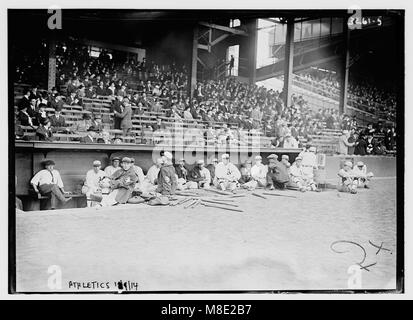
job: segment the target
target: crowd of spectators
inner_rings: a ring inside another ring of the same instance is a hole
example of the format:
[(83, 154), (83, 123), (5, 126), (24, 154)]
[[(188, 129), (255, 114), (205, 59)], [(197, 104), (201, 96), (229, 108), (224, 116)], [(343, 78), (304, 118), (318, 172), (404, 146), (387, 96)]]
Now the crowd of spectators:
[[(395, 93), (390, 90), (378, 87), (365, 80), (358, 79), (353, 81), (350, 79), (348, 88), (349, 96), (348, 103), (354, 107), (379, 116), (389, 120), (394, 120), (396, 116), (396, 106), (397, 106)], [(321, 95), (338, 100), (340, 87), (339, 80), (337, 74), (327, 73), (320, 71), (312, 70), (310, 71), (304, 71), (297, 75), (296, 76), (297, 84), (303, 82), (309, 85), (313, 91)]]
[[(18, 106), (19, 110), (17, 121), (23, 126), (39, 126), (36, 133), (38, 140), (53, 140), (53, 132), (85, 133), (80, 140), (84, 142), (121, 143), (126, 136), (131, 134), (133, 115), (158, 114), (177, 122), (191, 121), (198, 130), (196, 134), (203, 135), (208, 140), (227, 142), (245, 140), (246, 132), (262, 134), (270, 138), (272, 147), (298, 148), (311, 141), (312, 136), (321, 134), (324, 129), (340, 130), (358, 129), (357, 121), (345, 115), (340, 115), (336, 109), (321, 109), (314, 111), (303, 97), (293, 93), (290, 106), (284, 105), (285, 93), (259, 86), (240, 82), (232, 77), (217, 81), (211, 80), (197, 83), (191, 99), (188, 95), (188, 74), (186, 66), (178, 66), (174, 63), (161, 66), (153, 62), (147, 64), (144, 57), (140, 62), (133, 59), (117, 59), (115, 54), (103, 50), (97, 58), (91, 57), (86, 47), (70, 48), (60, 46), (57, 52), (57, 65), (58, 73), (57, 86), (50, 92), (40, 91), (35, 87), (26, 91)], [(111, 109), (115, 117), (107, 123), (100, 113), (96, 114), (85, 111), (82, 118), (68, 125), (61, 113), (64, 105), (83, 105), (85, 98), (93, 99), (100, 96), (106, 97), (112, 102)], [(143, 125), (148, 129), (154, 132), (166, 129), (160, 116), (155, 123)], [(105, 129), (123, 129), (123, 135), (111, 136)], [(54, 115), (49, 117), (46, 108), (54, 109)], [(16, 137), (23, 138), (22, 132), (16, 132)], [(333, 78), (319, 82), (328, 84)], [(380, 130), (388, 130), (383, 125)]]

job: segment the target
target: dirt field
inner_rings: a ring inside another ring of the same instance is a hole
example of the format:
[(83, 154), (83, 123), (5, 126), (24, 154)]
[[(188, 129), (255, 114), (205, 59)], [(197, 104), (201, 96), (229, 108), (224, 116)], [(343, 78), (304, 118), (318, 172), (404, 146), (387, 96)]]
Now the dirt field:
[[(201, 207), (186, 210), (181, 207), (150, 207), (146, 205), (125, 205), (104, 209), (72, 209), (56, 211), (30, 212), (17, 215), (17, 290), (27, 292), (33, 291), (114, 291), (119, 280), (138, 283), (137, 291), (254, 290), (348, 289), (349, 267), (355, 265), (361, 275), (360, 282), (363, 289), (395, 287), (396, 267), (396, 179), (374, 180), (371, 190), (362, 190), (356, 195), (340, 193), (334, 190), (328, 190), (321, 193), (286, 191), (277, 193), (297, 196), (297, 199), (271, 196), (266, 200), (249, 195), (236, 201), (245, 212), (241, 213)], [(48, 268), (55, 264), (61, 272), (61, 290), (57, 287), (53, 290), (48, 285), (48, 279), (57, 273), (48, 274)], [(330, 246), (337, 240), (353, 241), (365, 248), (366, 256), (361, 266), (375, 265), (361, 270), (357, 263), (364, 259), (363, 250), (355, 245), (340, 243), (332, 247), (336, 251), (349, 251), (341, 254), (334, 252)], [(93, 281), (107, 284), (106, 288), (89, 287)], [(73, 282), (83, 283), (84, 288), (73, 289)], [(380, 251), (368, 242), (385, 247)]]

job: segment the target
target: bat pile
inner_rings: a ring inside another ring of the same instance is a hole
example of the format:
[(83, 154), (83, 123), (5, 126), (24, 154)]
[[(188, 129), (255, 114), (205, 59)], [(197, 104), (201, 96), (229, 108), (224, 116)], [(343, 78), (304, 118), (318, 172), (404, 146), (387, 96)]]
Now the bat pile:
[[(234, 194), (229, 192), (211, 189), (203, 189), (207, 192), (217, 194), (212, 197), (208, 197), (208, 195), (200, 194), (193, 190), (180, 191), (175, 194), (178, 196), (184, 196), (185, 198), (174, 202), (169, 205), (174, 206), (183, 205), (184, 209), (192, 209), (197, 207), (201, 205), (207, 207), (239, 212), (244, 212), (243, 210), (239, 209), (239, 205), (235, 203), (237, 199), (241, 198), (246, 196), (246, 194)], [(297, 198), (296, 196), (288, 195), (281, 194), (272, 192), (266, 192), (260, 193), (252, 192), (251, 194), (256, 197), (263, 199), (268, 199), (267, 195), (268, 196), (272, 196), (293, 198)]]

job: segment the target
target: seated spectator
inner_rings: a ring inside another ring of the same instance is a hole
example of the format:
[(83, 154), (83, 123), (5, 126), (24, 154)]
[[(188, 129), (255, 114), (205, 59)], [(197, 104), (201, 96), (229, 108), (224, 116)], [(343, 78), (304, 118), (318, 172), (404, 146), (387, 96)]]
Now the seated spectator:
[(36, 105), (37, 105), (37, 100), (33, 98), (31, 98), (29, 104), (27, 108), (27, 112), (30, 116), (34, 122), (35, 125), (39, 124), (38, 123), (38, 118), (37, 120), (38, 115), (38, 111), (39, 111)]
[(117, 95), (117, 89), (114, 83), (115, 82), (111, 82), (110, 86), (107, 89), (108, 96), (109, 95), (113, 96)]
[(89, 113), (83, 113), (82, 118), (81, 120), (78, 120), (72, 124), (71, 129), (71, 131), (76, 132), (87, 132), (89, 128), (90, 128), (92, 124), (91, 117)]
[(51, 124), (49, 120), (47, 119), (41, 121), (37, 129), (36, 130), (36, 139), (39, 141), (53, 141), (53, 134), (51, 128)]
[(298, 143), (296, 139), (290, 134), (292, 133), (287, 132), (284, 140), (283, 147), (284, 148), (298, 148)]
[(59, 201), (65, 203), (71, 200), (71, 197), (65, 199), (65, 194), (63, 182), (60, 175), (58, 171), (54, 169), (55, 163), (53, 160), (44, 160), (42, 163), (45, 168), (34, 175), (30, 182), (35, 192), (40, 195), (50, 197), (51, 199), (51, 209), (56, 209)]
[[(31, 113), (31, 111), (29, 111), (31, 102), (30, 95), (31, 97), (31, 92), (29, 89), (25, 89), (23, 97), (20, 100), (18, 104), (19, 109), (22, 110), (24, 106), (30, 115)], [(34, 99), (35, 101), (37, 100), (35, 99)], [(31, 116), (33, 116), (32, 114)]]
[(60, 110), (56, 110), (54, 114), (50, 118), (51, 126), (54, 128), (59, 128), (64, 127), (66, 126), (66, 122), (64, 117), (61, 115), (61, 111)]
[(101, 163), (98, 159), (93, 162), (93, 168), (89, 170), (86, 174), (85, 182), (82, 188), (82, 194), (85, 194), (87, 198), (87, 207), (91, 207), (96, 205), (96, 201), (99, 202), (103, 199), (102, 196), (102, 181), (106, 176), (105, 172), (101, 168)]
[(97, 141), (97, 134), (91, 126), (87, 131), (87, 135), (81, 137), (80, 140), (81, 143), (87, 143), (91, 144), (92, 143), (96, 143)]
[(137, 105), (137, 107), (134, 111), (134, 114), (137, 115), (144, 115), (146, 111), (145, 110), (143, 107), (143, 106), (142, 102), (139, 101)]
[(184, 119), (188, 120), (192, 120), (193, 118), (193, 117), (190, 111), (190, 107), (189, 106), (185, 108), (183, 115)]
[(96, 89), (96, 95), (99, 96), (106, 96), (110, 95), (110, 92), (104, 87), (104, 83), (105, 82), (101, 81), (100, 80), (99, 85)]
[(368, 133), (366, 141), (367, 146), (366, 147), (366, 153), (367, 155), (371, 155), (375, 154), (374, 151), (376, 150), (378, 142), (377, 141), (373, 136), (371, 133)]
[(85, 93), (85, 97), (91, 99), (95, 98), (96, 97), (96, 93), (92, 85), (87, 85), (86, 88)]
[(72, 92), (71, 91), (70, 96), (67, 97), (66, 102), (67, 105), (80, 105), (80, 100), (77, 96), (76, 92)]
[(36, 121), (38, 124), (42, 122), (43, 122), (48, 119), (47, 113), (46, 110), (46, 105), (44, 104), (40, 104), (36, 115)]
[(53, 108), (56, 111), (61, 111), (63, 109), (64, 103), (61, 97), (61, 96), (56, 95), (56, 96), (50, 98), (48, 105), (49, 108)]
[(367, 143), (362, 134), (360, 132), (360, 134), (355, 136), (355, 144), (354, 155), (358, 155), (363, 156), (367, 154)]
[(20, 104), (19, 107), (20, 110), (18, 114), (18, 119), (20, 123), (20, 125), (25, 126), (34, 126), (34, 121), (32, 117), (28, 114), (27, 109), (28, 106), (24, 104)]

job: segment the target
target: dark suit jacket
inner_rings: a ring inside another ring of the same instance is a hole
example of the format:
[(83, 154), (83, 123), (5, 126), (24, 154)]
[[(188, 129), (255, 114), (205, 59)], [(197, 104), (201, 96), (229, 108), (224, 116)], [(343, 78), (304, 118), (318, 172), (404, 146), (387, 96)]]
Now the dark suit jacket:
[(29, 125), (29, 120), (30, 116), (29, 116), (21, 111), (20, 111), (18, 115), (18, 119), (19, 119), (21, 125), (24, 126), (29, 126), (30, 124)]
[(46, 129), (44, 126), (41, 125), (37, 128), (36, 133), (36, 138), (40, 141), (52, 141), (52, 138), (53, 136), (51, 131)]
[(21, 110), (22, 109), (24, 105), (25, 106), (29, 109), (30, 103), (29, 99), (24, 96), (23, 97), (20, 101), (19, 100), (18, 106)]
[(130, 105), (124, 107), (124, 110), (118, 117), (122, 119), (121, 122), (121, 128), (124, 129), (132, 128), (132, 109)]
[(81, 143), (93, 143), (95, 142), (93, 138), (88, 135), (83, 137), (80, 140)]
[(54, 115), (50, 117), (50, 119), (52, 127), (64, 127), (66, 125), (65, 120), (65, 118), (61, 115), (60, 114), (59, 119)]

